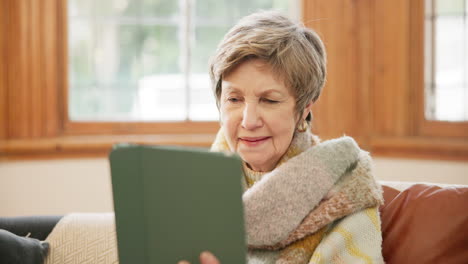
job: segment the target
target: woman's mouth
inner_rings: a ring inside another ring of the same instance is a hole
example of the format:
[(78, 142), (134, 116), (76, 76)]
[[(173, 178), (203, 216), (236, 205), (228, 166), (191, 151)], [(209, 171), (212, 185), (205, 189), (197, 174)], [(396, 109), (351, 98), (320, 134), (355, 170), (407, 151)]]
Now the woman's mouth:
[(241, 143), (242, 143), (247, 146), (252, 147), (258, 146), (267, 141), (270, 137), (240, 137), (239, 139)]

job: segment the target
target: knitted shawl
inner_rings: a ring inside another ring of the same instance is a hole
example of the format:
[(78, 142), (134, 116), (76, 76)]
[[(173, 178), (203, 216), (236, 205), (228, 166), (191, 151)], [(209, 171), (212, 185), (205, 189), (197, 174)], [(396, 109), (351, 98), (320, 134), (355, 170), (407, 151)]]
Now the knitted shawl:
[[(248, 264), (290, 263), (384, 263), (381, 251), (382, 240), (378, 208), (383, 202), (381, 187), (372, 176), (371, 158), (368, 153), (360, 149), (352, 138), (344, 137), (319, 143), (318, 138), (308, 131), (300, 133), (296, 132), (287, 151), (280, 160), (275, 169), (267, 173), (254, 172), (245, 163), (243, 182), (244, 190), (243, 199), (248, 248)], [(222, 130), (219, 130), (211, 151), (230, 152)]]

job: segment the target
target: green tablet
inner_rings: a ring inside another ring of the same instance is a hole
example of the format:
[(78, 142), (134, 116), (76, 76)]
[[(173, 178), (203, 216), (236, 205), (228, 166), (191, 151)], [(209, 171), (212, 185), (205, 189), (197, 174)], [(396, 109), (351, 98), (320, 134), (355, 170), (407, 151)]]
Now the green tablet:
[(142, 264), (156, 263), (161, 264), (174, 264), (183, 259), (195, 264), (199, 263), (199, 254), (207, 249), (217, 256), (222, 264), (237, 264), (246, 262), (246, 248), (243, 216), (241, 179), (242, 171), (241, 160), (236, 156), (227, 156), (221, 153), (213, 153), (203, 149), (176, 147), (160, 147), (133, 145), (116, 145), (110, 155), (110, 160), (119, 257), (121, 264), (137, 263)]

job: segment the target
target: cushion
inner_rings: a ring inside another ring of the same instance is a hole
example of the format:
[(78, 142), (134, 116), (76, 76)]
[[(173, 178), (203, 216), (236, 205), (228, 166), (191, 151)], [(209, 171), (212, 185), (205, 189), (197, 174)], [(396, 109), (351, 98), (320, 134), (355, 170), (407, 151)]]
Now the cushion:
[(465, 263), (468, 258), (468, 187), (464, 186), (450, 187), (440, 187), (432, 185), (416, 184), (401, 192), (388, 186), (383, 186), (385, 203), (381, 208), (383, 244), (383, 255), (386, 263), (391, 264), (417, 263), (421, 264), (428, 263)]
[(0, 263), (11, 264), (30, 264), (43, 263), (48, 251), (49, 246), (47, 242), (43, 242), (37, 239), (25, 237), (18, 236), (6, 230), (0, 229)]

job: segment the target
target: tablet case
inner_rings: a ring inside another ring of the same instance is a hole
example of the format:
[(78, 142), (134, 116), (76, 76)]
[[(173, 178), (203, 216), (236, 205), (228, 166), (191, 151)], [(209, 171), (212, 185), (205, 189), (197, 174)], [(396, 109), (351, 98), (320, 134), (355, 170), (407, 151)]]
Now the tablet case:
[(203, 149), (176, 147), (160, 147), (133, 145), (117, 145), (110, 154), (111, 171), (119, 255), (120, 264), (136, 263), (143, 264), (155, 263), (174, 264), (181, 260), (187, 260), (193, 264), (199, 263), (199, 254), (206, 249), (216, 255), (222, 264), (237, 264), (246, 262), (246, 251), (243, 215), (241, 178), (242, 172), (241, 160), (236, 156), (227, 156), (221, 153), (213, 153)]

